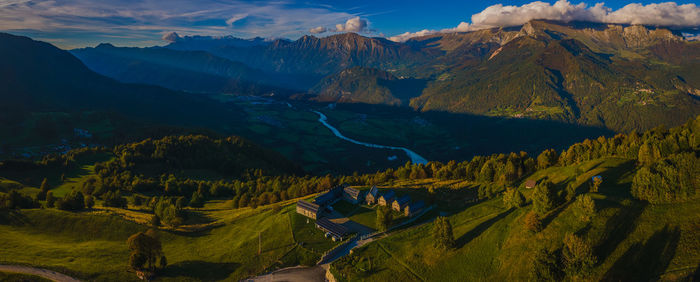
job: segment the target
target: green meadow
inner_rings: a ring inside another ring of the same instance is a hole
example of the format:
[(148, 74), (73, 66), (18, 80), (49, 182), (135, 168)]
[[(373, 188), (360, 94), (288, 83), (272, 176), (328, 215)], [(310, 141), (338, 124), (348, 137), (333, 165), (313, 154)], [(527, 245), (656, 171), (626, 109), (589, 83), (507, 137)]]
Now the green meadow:
[[(700, 205), (697, 201), (678, 204), (649, 205), (631, 198), (629, 192), (635, 165), (629, 159), (605, 158), (567, 167), (553, 167), (536, 173), (529, 178), (536, 179), (549, 178), (561, 190), (570, 182), (577, 186), (579, 194), (587, 193), (595, 200), (596, 214), (590, 222), (583, 222), (575, 215), (571, 203), (565, 203), (546, 214), (543, 220), (543, 230), (538, 233), (529, 232), (524, 225), (525, 214), (532, 208), (532, 203), (517, 209), (507, 209), (499, 197), (473, 204), (462, 210), (448, 215), (456, 242), (456, 247), (450, 250), (439, 250), (433, 247), (432, 223), (397, 231), (391, 235), (354, 250), (353, 254), (332, 264), (333, 273), (342, 281), (384, 281), (396, 279), (430, 281), (520, 281), (528, 279), (534, 256), (539, 247), (560, 249), (565, 233), (575, 233), (591, 243), (598, 260), (588, 280), (643, 280), (649, 277), (662, 280), (676, 280), (692, 274), (700, 263), (700, 216)], [(595, 175), (601, 175), (605, 179), (598, 193), (588, 193), (588, 180)], [(532, 190), (520, 188), (528, 200)]]

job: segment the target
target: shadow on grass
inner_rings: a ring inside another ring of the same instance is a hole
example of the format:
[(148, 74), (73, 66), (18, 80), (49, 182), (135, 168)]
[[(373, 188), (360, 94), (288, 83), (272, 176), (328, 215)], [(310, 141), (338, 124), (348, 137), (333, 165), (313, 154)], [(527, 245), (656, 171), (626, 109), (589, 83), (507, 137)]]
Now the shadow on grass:
[(635, 172), (635, 161), (630, 160), (610, 168), (599, 174), (603, 177), (603, 182), (599, 189), (599, 193), (608, 196), (624, 198), (628, 198), (632, 197), (630, 192), (631, 190), (631, 182), (620, 183), (620, 181), (628, 176), (628, 174)]
[(494, 224), (508, 215), (514, 211), (514, 209), (510, 209), (503, 212), (492, 218), (481, 223), (466, 233), (456, 240), (456, 244), (457, 248), (461, 248), (468, 243), (480, 235)]
[(598, 258), (602, 261), (610, 255), (624, 239), (626, 239), (636, 226), (637, 218), (641, 215), (647, 204), (642, 202), (638, 203), (635, 202), (628, 207), (624, 206), (613, 216), (606, 221), (604, 229), (604, 237), (600, 239), (599, 243), (595, 250)]
[(574, 200), (570, 201), (565, 202), (554, 209), (545, 216), (542, 220), (542, 229), (544, 229), (557, 217), (573, 203), (574, 203)]
[(670, 228), (667, 224), (663, 229), (656, 232), (645, 243), (637, 243), (631, 246), (614, 264), (608, 271), (602, 279), (606, 281), (647, 281), (655, 279), (668, 268), (670, 262), (675, 254), (680, 236), (680, 230), (678, 227)]
[(5, 211), (0, 211), (0, 224), (3, 225), (13, 225), (18, 226), (25, 225), (30, 223), (29, 219), (23, 214), (19, 211), (13, 210), (9, 210)]
[(168, 266), (161, 272), (160, 276), (167, 277), (183, 277), (194, 278), (201, 281), (214, 281), (223, 280), (229, 277), (241, 264), (235, 263), (217, 263), (201, 261), (183, 261)]

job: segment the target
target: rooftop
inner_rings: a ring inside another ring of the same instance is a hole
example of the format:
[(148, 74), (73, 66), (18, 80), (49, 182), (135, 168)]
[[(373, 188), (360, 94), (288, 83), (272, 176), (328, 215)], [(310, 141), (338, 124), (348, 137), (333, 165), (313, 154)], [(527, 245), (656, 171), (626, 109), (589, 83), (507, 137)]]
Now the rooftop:
[(410, 201), (410, 197), (411, 196), (405, 195), (401, 197), (396, 200), (399, 204), (399, 205), (403, 205), (409, 202)]
[(323, 218), (317, 219), (316, 224), (322, 229), (328, 232), (337, 237), (341, 237), (345, 236), (348, 232), (347, 228), (339, 224), (332, 222), (326, 218), (325, 217)]
[(304, 200), (300, 200), (297, 202), (297, 206), (303, 209), (310, 211), (314, 213), (318, 213), (320, 206), (314, 203), (309, 202)]

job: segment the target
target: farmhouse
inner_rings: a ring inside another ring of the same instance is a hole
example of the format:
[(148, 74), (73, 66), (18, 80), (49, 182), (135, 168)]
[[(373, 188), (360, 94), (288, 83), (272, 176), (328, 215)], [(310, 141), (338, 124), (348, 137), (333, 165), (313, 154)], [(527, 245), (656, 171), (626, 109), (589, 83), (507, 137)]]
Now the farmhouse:
[(395, 195), (393, 191), (390, 191), (386, 193), (379, 197), (378, 202), (378, 204), (382, 206), (386, 206), (390, 205), (393, 201), (395, 197)]
[(342, 225), (332, 222), (325, 217), (317, 220), (316, 223), (317, 228), (321, 229), (322, 231), (326, 232), (326, 236), (332, 237), (333, 241), (338, 241), (344, 239), (348, 233), (348, 229)]
[(406, 216), (411, 217), (416, 214), (422, 211), (425, 207), (425, 203), (422, 201), (416, 201), (418, 202), (413, 202), (409, 204), (404, 208), (404, 212)]
[(360, 200), (360, 190), (357, 189), (352, 187), (345, 187), (343, 191), (343, 198), (347, 201), (353, 204), (358, 204)]
[(331, 205), (336, 202), (342, 197), (344, 185), (340, 185), (333, 188), (317, 197), (314, 201), (314, 203), (320, 206), (326, 206)]
[(372, 186), (365, 198), (365, 200), (366, 204), (371, 205), (376, 204), (378, 195), (378, 189), (376, 186)]
[(532, 180), (527, 180), (525, 183), (525, 188), (530, 189), (535, 187), (537, 183), (536, 181), (531, 179)]
[(392, 206), (393, 210), (399, 212), (403, 211), (410, 201), (410, 197), (407, 195), (405, 195), (393, 201)]
[(304, 200), (300, 200), (297, 202), (296, 209), (297, 213), (298, 213), (313, 219), (316, 219), (318, 215), (321, 210), (319, 205)]

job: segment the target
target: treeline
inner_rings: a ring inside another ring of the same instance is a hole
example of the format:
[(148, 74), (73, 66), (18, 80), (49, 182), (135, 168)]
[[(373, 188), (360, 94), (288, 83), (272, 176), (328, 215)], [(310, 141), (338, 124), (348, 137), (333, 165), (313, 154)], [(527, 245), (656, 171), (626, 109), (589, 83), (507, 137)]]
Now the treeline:
[[(158, 140), (147, 139), (141, 142), (119, 146), (114, 149), (115, 159), (94, 165), (97, 176), (87, 180), (77, 189), (85, 196), (92, 196), (102, 199), (107, 206), (124, 207), (127, 203), (121, 193), (154, 193), (174, 199), (184, 198), (180, 206), (201, 207), (208, 198), (230, 198), (233, 207), (256, 207), (327, 190), (343, 182), (353, 185), (376, 185), (398, 180), (435, 178), (445, 180), (452, 179), (467, 180), (480, 183), (479, 198), (490, 198), (513, 186), (534, 172), (554, 166), (568, 166), (603, 157), (619, 157), (636, 160), (638, 165), (631, 192), (634, 197), (654, 203), (685, 201), (696, 197), (700, 179), (698, 168), (698, 151), (700, 147), (700, 116), (683, 125), (669, 130), (660, 127), (641, 134), (633, 132), (608, 138), (587, 139), (560, 152), (550, 149), (543, 151), (535, 159), (524, 152), (475, 157), (468, 161), (458, 162), (418, 164), (407, 163), (403, 166), (370, 174), (339, 176), (297, 176), (298, 167), (283, 159), (279, 154), (262, 149), (240, 138), (213, 139), (203, 136), (190, 136), (168, 137)], [(181, 173), (173, 174), (188, 169), (206, 169), (232, 176), (228, 179), (206, 180), (194, 180)], [(82, 149), (62, 157), (51, 156), (42, 161), (43, 165), (72, 163), (78, 156), (97, 153), (102, 149)], [(551, 183), (541, 183), (543, 194), (557, 194), (544, 198), (572, 200), (576, 191), (552, 191)], [(15, 195), (12, 202), (22, 203)], [(508, 196), (513, 199), (520, 198), (517, 194)], [(544, 200), (542, 206), (549, 206)]]

